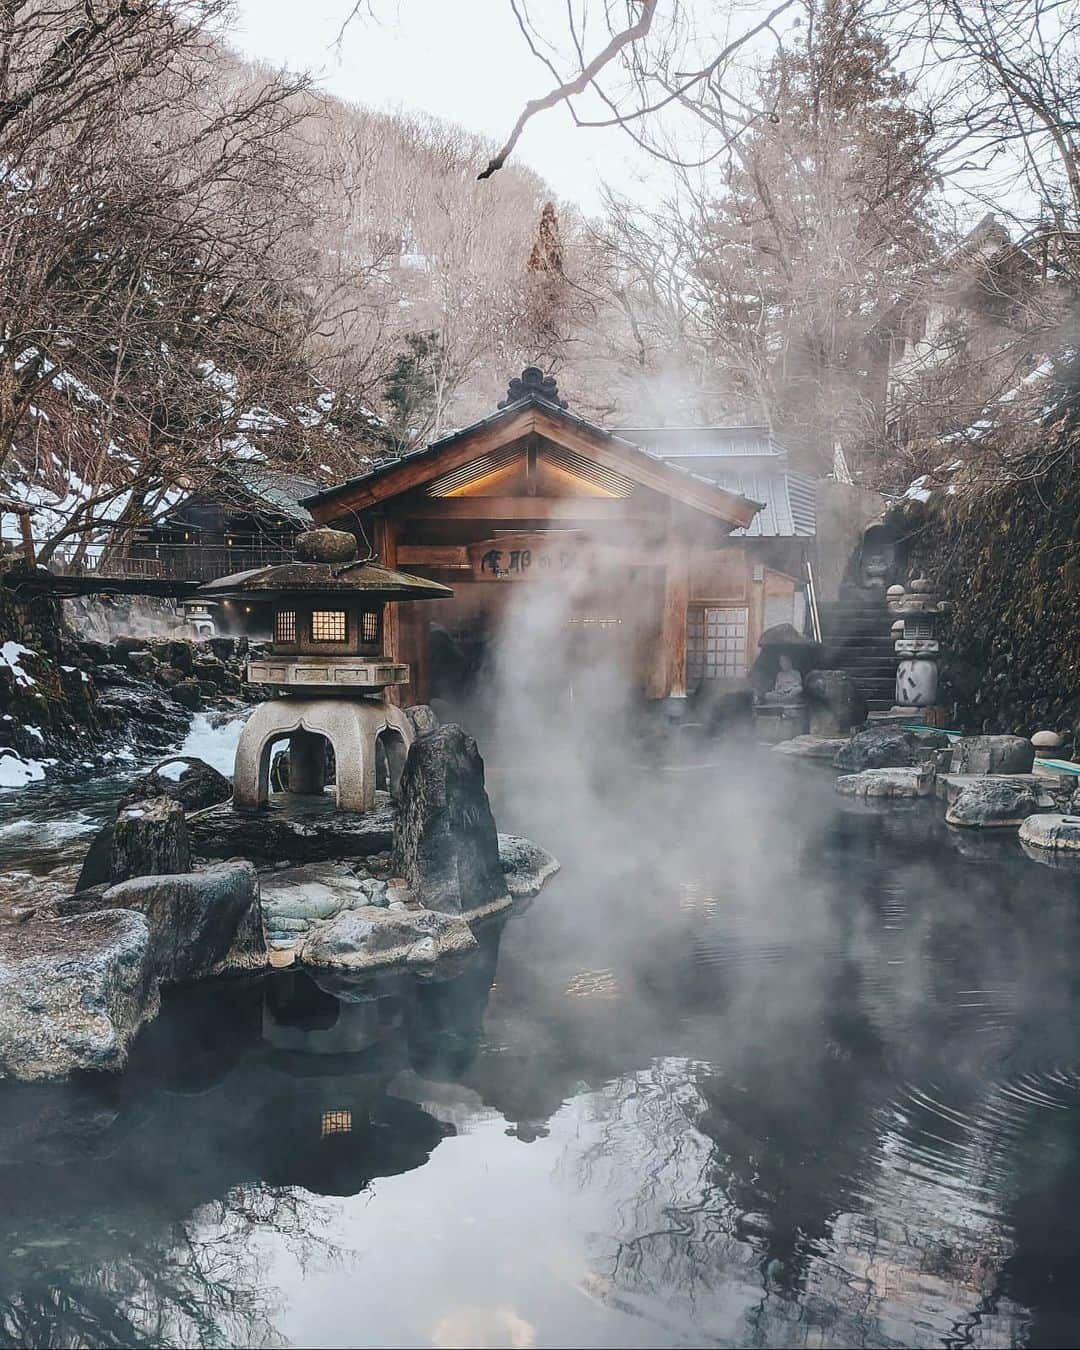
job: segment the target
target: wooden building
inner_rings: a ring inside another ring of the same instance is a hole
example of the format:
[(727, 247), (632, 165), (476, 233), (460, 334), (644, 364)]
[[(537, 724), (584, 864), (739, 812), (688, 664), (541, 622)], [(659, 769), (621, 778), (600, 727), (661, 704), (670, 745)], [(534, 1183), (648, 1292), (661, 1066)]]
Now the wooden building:
[(412, 666), (411, 700), (424, 701), (433, 691), (433, 633), (467, 647), (493, 640), (507, 605), (523, 598), (522, 588), (555, 588), (565, 603), (565, 622), (581, 631), (585, 664), (597, 642), (618, 653), (646, 699), (681, 698), (710, 683), (726, 687), (743, 684), (763, 629), (781, 621), (803, 626), (807, 545), (813, 543), (813, 482), (787, 470), (786, 457), (762, 427), (609, 431), (569, 413), (552, 379), (531, 367), (511, 382), (507, 397), (493, 415), (402, 457), (377, 463), (362, 475), (303, 499), (317, 524), (350, 529), (369, 542), (385, 565), (451, 585), (454, 597), (389, 615), (388, 651)]

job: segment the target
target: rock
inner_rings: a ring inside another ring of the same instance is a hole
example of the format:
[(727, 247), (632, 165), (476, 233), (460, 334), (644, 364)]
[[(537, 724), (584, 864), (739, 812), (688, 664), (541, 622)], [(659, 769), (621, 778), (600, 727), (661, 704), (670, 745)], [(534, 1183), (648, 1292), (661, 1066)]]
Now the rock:
[(271, 930), (279, 926), (301, 931), (314, 922), (333, 918), (343, 910), (372, 904), (371, 884), (353, 874), (340, 864), (323, 862), (290, 867), (267, 874), (261, 881), (262, 904), (266, 927)]
[(1064, 742), (1064, 737), (1058, 732), (1051, 730), (1039, 730), (1030, 737), (1034, 753), (1036, 758), (1056, 758)]
[(803, 686), (809, 712), (809, 733), (818, 736), (838, 736), (866, 719), (867, 702), (859, 692), (852, 677), (846, 671), (830, 670), (812, 670), (804, 678)]
[(934, 774), (932, 768), (921, 765), (917, 766), (866, 769), (858, 773), (839, 777), (836, 781), (836, 790), (843, 795), (858, 796), (866, 798), (912, 798), (933, 795)]
[(355, 536), (348, 532), (324, 527), (298, 533), (294, 542), (298, 559), (303, 562), (340, 563), (350, 562), (357, 557), (357, 542)]
[(915, 763), (915, 739), (911, 734), (894, 728), (873, 728), (856, 734), (843, 746), (834, 759), (834, 767), (853, 773), (868, 769), (909, 767)]
[(506, 888), (513, 900), (536, 895), (548, 879), (560, 870), (560, 864), (549, 852), (528, 838), (500, 833), (497, 837), (500, 862), (506, 883)]
[(229, 800), (232, 794), (232, 785), (224, 775), (201, 759), (185, 756), (175, 756), (157, 764), (131, 786), (120, 801), (121, 808), (138, 801), (167, 797), (180, 803), (185, 811), (195, 811)]
[(112, 909), (87, 915), (56, 919), (36, 919), (20, 925), (0, 928), (0, 1077), (31, 1081), (62, 1079), (76, 1072), (89, 1070), (117, 1072), (124, 1067), (130, 1044), (142, 1026), (158, 1013), (159, 999), (149, 928), (143, 916)]
[(951, 773), (972, 774), (1026, 774), (1031, 772), (1034, 759), (1034, 748), (1029, 739), (1017, 736), (995, 735), (979, 735), (959, 738), (952, 745)]
[(429, 704), (419, 704), (403, 708), (403, 712), (411, 724), (415, 733), (419, 737), (435, 730), (440, 724), (439, 718)]
[(183, 707), (191, 711), (197, 711), (201, 705), (202, 695), (199, 683), (193, 679), (185, 679), (171, 690), (171, 695), (174, 700)]
[(271, 864), (278, 861), (309, 862), (365, 857), (383, 852), (392, 846), (395, 811), (386, 793), (377, 793), (375, 808), (365, 813), (339, 812), (320, 802), (299, 803), (294, 799), (256, 813), (237, 813), (229, 802), (192, 814), (186, 822), (193, 852), (202, 858), (246, 856), (257, 862)]
[(422, 965), (433, 965), (439, 956), (434, 938), (429, 936), (422, 939), (414, 944), (409, 950), (406, 957), (406, 964), (411, 966)]
[(1024, 845), (1033, 849), (1080, 854), (1080, 815), (1042, 813), (1031, 815), (1023, 821), (1020, 827), (1019, 838)]
[(172, 875), (140, 876), (111, 887), (102, 897), (105, 907), (140, 911), (149, 925), (153, 958), (158, 977), (164, 984), (186, 983), (233, 970), (260, 970), (267, 964), (257, 874), (251, 862), (236, 860), (211, 866), (203, 870)]
[(75, 887), (76, 894), (102, 884), (112, 884), (111, 863), (113, 831), (114, 826), (110, 823), (102, 827), (94, 837), (84, 858)]
[(149, 677), (155, 673), (158, 667), (158, 662), (151, 652), (143, 650), (128, 652), (127, 663), (130, 669)]
[(298, 957), (303, 964), (315, 967), (334, 967), (360, 970), (406, 962), (418, 943), (430, 939), (436, 957), (463, 954), (474, 949), (477, 943), (466, 921), (458, 916), (424, 910), (393, 910), (370, 907), (361, 907), (341, 912), (335, 919), (319, 925), (298, 947)]
[(1063, 787), (1054, 777), (1032, 774), (999, 775), (939, 773), (936, 783), (936, 794), (950, 806), (967, 787), (988, 782), (1006, 783), (1018, 788), (1026, 788), (1034, 794), (1040, 810), (1063, 810), (1067, 804), (1067, 787)]
[(128, 878), (187, 872), (191, 865), (191, 854), (182, 805), (167, 797), (158, 797), (121, 808), (113, 827), (110, 855), (110, 878), (114, 883)]
[(946, 811), (945, 820), (950, 825), (975, 828), (1004, 828), (1017, 827), (1039, 808), (1035, 793), (1029, 788), (998, 779), (987, 779), (970, 784), (961, 790)]
[(216, 636), (208, 639), (205, 645), (219, 662), (226, 663), (236, 658), (236, 639), (231, 636)]
[(771, 752), (795, 758), (804, 758), (826, 760), (832, 762), (841, 749), (848, 744), (847, 737), (826, 737), (806, 735), (801, 735), (774, 744), (770, 748)]
[(484, 785), (483, 764), (475, 740), (456, 725), (449, 724), (415, 740), (409, 750), (398, 793), (398, 816), (394, 834), (394, 867), (427, 908), (454, 914), (486, 909), (501, 902), (509, 903), (506, 883), (500, 862), (497, 832)]

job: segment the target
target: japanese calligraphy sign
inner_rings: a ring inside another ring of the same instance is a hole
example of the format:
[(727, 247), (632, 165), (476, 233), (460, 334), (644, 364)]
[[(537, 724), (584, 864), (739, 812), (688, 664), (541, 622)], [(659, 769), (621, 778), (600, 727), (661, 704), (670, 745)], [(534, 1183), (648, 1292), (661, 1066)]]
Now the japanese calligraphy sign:
[(468, 556), (473, 579), (479, 581), (553, 580), (572, 577), (586, 570), (591, 560), (591, 552), (578, 534), (568, 531), (544, 532), (500, 535), (468, 546)]

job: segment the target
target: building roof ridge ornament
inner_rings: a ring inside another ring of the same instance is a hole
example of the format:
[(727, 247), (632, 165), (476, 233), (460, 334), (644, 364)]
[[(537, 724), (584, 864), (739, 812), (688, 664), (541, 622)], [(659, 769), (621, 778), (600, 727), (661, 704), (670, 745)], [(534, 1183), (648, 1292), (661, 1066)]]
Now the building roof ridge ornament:
[(515, 403), (531, 398), (541, 399), (563, 409), (568, 407), (567, 401), (560, 398), (556, 378), (551, 375), (545, 375), (538, 366), (528, 366), (523, 369), (520, 376), (514, 376), (509, 381), (506, 398), (496, 406), (501, 410)]

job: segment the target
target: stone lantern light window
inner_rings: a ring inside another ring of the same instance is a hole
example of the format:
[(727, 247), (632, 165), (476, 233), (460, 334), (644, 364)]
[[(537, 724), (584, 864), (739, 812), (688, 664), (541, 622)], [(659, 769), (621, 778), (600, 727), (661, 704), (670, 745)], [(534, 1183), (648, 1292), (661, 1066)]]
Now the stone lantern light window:
[(361, 615), (361, 641), (366, 645), (374, 645), (380, 643), (382, 634), (381, 612), (377, 610), (364, 610)]
[(314, 610), (311, 616), (311, 637), (314, 642), (343, 643), (347, 641), (348, 631), (346, 610)]
[(296, 610), (278, 610), (275, 615), (274, 626), (274, 641), (278, 644), (294, 644), (296, 640)]

